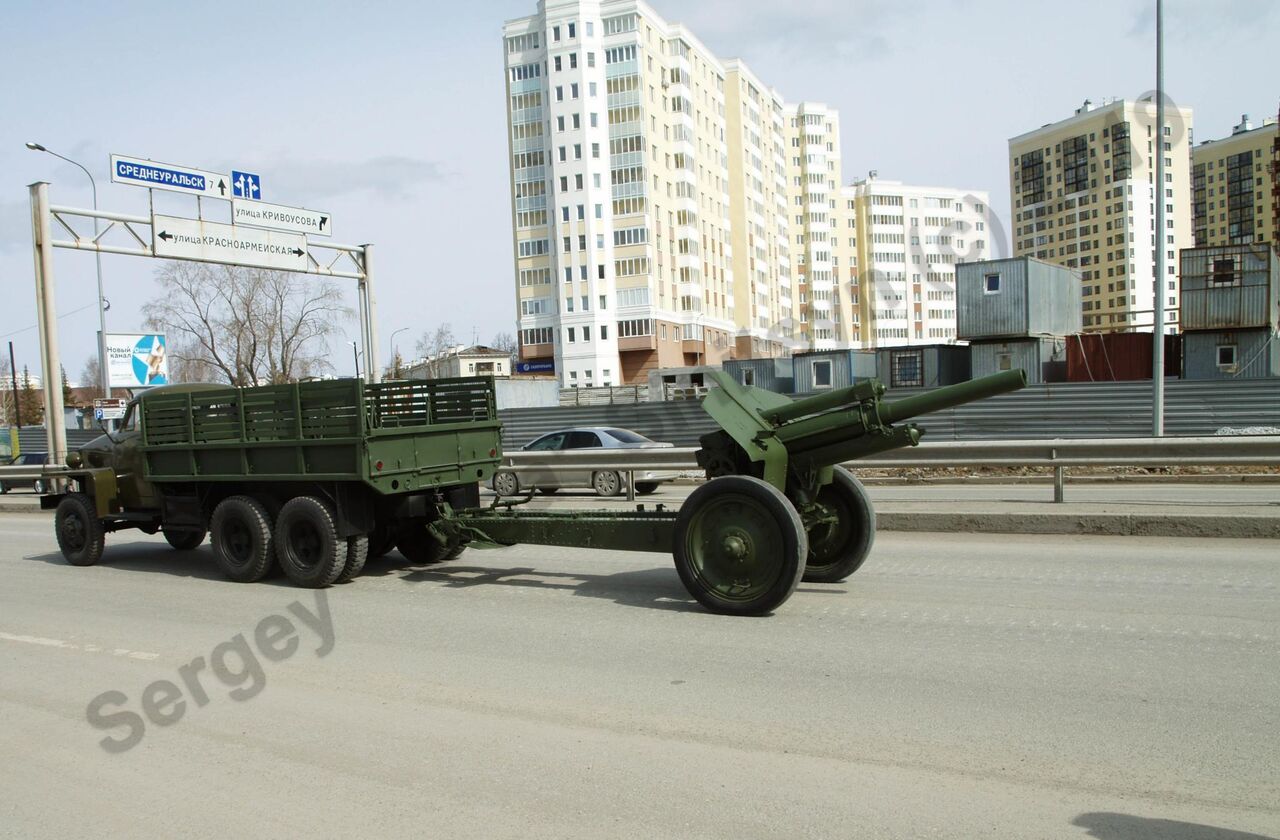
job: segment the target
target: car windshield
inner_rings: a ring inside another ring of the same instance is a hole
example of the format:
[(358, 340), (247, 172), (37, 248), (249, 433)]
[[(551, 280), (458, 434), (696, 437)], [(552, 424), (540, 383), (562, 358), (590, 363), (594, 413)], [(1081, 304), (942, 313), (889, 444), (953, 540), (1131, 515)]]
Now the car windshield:
[(654, 442), (649, 439), (641, 435), (625, 429), (610, 428), (603, 431), (611, 437), (623, 443), (649, 443)]

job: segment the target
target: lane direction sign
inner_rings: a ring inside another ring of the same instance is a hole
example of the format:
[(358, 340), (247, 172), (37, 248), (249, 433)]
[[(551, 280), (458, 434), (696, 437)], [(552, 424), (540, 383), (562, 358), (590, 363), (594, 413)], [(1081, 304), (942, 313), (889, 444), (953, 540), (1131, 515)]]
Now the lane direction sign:
[(295, 233), (203, 221), (155, 214), (152, 218), (153, 232), (153, 252), (156, 257), (171, 258), (250, 266), (289, 271), (306, 271), (310, 268), (305, 237)]
[(232, 190), (231, 177), (225, 174), (120, 155), (112, 154), (110, 160), (112, 182), (172, 191), (193, 195), (230, 199)]
[(240, 199), (232, 199), (232, 220), (235, 225), (246, 225), (323, 236), (331, 236), (331, 216), (327, 213), (306, 209)]
[(260, 175), (232, 170), (231, 181), (233, 193), (233, 197), (254, 200), (261, 199)]

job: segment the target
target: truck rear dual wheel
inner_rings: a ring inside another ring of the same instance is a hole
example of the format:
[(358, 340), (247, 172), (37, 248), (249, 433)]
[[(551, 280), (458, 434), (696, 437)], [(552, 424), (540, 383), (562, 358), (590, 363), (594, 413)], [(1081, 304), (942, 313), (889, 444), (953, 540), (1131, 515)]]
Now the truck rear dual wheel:
[(277, 518), (275, 532), (276, 555), (282, 569), (295, 585), (310, 588), (324, 588), (335, 582), (345, 570), (348, 557), (348, 541), (337, 536), (336, 517), (331, 507), (321, 499), (310, 496), (292, 498), (283, 506)]
[(806, 582), (829, 583), (840, 582), (856, 571), (864, 562), (872, 547), (875, 533), (875, 513), (870, 498), (862, 484), (846, 469), (836, 466), (833, 482), (822, 488), (817, 497), (817, 503), (831, 520), (817, 525), (808, 532), (809, 553), (802, 579)]
[(335, 581), (337, 583), (347, 583), (361, 573), (369, 556), (370, 536), (362, 534), (346, 538), (346, 559), (342, 570)]
[(800, 581), (809, 551), (806, 533), (797, 510), (781, 492), (766, 482), (749, 476), (727, 476), (714, 479), (696, 489), (681, 507), (676, 521), (673, 552), (676, 568), (688, 592), (711, 612), (736, 615), (760, 615), (770, 612), (788, 599)]
[(91, 566), (99, 561), (105, 548), (105, 530), (98, 516), (94, 502), (88, 495), (80, 493), (69, 493), (61, 500), (55, 511), (55, 531), (58, 544), (62, 554), (69, 563), (76, 566)]
[(427, 532), (425, 526), (419, 524), (402, 527), (397, 534), (396, 548), (414, 565), (430, 565), (455, 559), (466, 549), (463, 544), (442, 545)]
[[(274, 540), (270, 517), (265, 508), (256, 500), (248, 496), (240, 495), (226, 498), (216, 506), (211, 519), (212, 546), (218, 565), (228, 578), (237, 582), (254, 582), (263, 578), (270, 570), (275, 557)], [(181, 548), (170, 539), (175, 548)]]

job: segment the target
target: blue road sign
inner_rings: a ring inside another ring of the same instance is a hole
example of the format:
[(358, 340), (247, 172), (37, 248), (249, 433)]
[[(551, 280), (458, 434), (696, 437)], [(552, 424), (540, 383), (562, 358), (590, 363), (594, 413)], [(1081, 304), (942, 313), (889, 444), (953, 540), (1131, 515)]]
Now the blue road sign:
[(232, 170), (231, 174), (233, 197), (256, 200), (261, 199), (260, 180), (259, 175)]
[(144, 159), (112, 154), (110, 158), (111, 166), (111, 181), (118, 183), (225, 199), (229, 199), (230, 179), (224, 174), (188, 167), (156, 162)]

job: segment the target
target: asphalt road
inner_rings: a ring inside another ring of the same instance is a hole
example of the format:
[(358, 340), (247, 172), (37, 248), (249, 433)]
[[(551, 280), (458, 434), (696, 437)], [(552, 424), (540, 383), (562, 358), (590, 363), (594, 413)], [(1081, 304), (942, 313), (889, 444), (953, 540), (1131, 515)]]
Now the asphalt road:
[[(466, 554), (449, 565), (415, 570), (386, 560), (371, 563), (367, 575), (322, 597), (278, 583), (236, 585), (219, 579), (207, 549), (177, 553), (157, 538), (117, 535), (100, 567), (71, 568), (55, 553), (48, 515), (3, 514), (0, 525), (0, 836), (160, 836), (709, 837), (1242, 839), (1280, 835), (1280, 543), (1272, 541), (883, 533), (868, 564), (843, 586), (805, 586), (771, 618), (735, 619), (708, 615), (687, 599), (665, 556), (529, 547)], [(93, 729), (85, 710), (108, 690), (98, 714), (135, 715), (136, 723)], [(136, 746), (113, 754), (98, 744), (141, 732)]]

